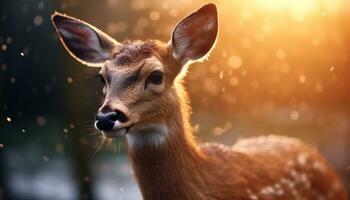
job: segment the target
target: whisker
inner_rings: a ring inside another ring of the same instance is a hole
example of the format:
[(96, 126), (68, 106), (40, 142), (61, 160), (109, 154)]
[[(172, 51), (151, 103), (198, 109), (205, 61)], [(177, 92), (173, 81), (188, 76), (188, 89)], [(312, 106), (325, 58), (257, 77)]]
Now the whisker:
[(98, 144), (96, 151), (91, 155), (94, 156), (95, 156), (98, 151), (100, 151), (106, 140), (106, 137), (103, 135), (100, 136), (101, 141), (100, 139), (100, 144)]
[(116, 153), (119, 153), (121, 148), (121, 143), (122, 142), (118, 141), (118, 152)]

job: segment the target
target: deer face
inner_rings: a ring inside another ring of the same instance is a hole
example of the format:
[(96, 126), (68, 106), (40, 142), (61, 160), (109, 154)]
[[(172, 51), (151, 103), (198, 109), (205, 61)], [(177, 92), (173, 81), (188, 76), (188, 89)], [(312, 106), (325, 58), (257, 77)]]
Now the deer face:
[(124, 135), (129, 132), (163, 123), (172, 113), (170, 108), (176, 105), (176, 91), (174, 87), (175, 80), (182, 69), (188, 63), (205, 57), (211, 49), (215, 42), (218, 30), (217, 12), (215, 4), (208, 4), (180, 21), (176, 26), (168, 43), (163, 43), (155, 40), (143, 42), (139, 41), (119, 43), (100, 30), (85, 22), (56, 12), (51, 18), (60, 40), (68, 52), (77, 60), (90, 67), (101, 67), (99, 75), (104, 85), (105, 101), (97, 112), (95, 124), (96, 128), (100, 130), (108, 137), (116, 137)]

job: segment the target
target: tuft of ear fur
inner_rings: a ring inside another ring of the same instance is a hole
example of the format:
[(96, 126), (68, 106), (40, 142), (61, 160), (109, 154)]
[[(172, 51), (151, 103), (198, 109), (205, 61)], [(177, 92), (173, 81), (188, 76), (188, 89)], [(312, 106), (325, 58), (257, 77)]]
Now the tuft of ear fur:
[(184, 65), (189, 61), (197, 61), (207, 56), (215, 44), (218, 33), (218, 22), (217, 9), (215, 4), (210, 3), (205, 5), (198, 10), (181, 20), (176, 26), (173, 31), (170, 44), (170, 48), (173, 52), (172, 53), (174, 58), (180, 63)]
[(98, 67), (108, 59), (112, 58), (113, 54), (119, 45), (120, 44), (105, 33), (97, 28), (83, 21), (61, 13), (56, 12), (51, 16), (51, 20), (55, 28), (59, 38), (66, 50), (77, 60), (85, 65), (94, 67)]

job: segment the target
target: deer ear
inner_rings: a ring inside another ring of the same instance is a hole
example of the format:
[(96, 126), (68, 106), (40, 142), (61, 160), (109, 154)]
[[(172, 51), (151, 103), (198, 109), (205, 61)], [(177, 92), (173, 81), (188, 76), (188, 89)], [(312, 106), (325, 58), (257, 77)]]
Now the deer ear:
[(87, 65), (96, 67), (100, 66), (105, 60), (110, 59), (113, 55), (114, 50), (117, 48), (118, 44), (116, 41), (100, 30), (85, 22), (63, 14), (56, 12), (52, 15), (51, 19), (60, 40), (65, 48), (74, 58), (82, 63)]
[(218, 32), (218, 24), (217, 9), (215, 4), (210, 3), (205, 5), (195, 12), (191, 14), (183, 19), (178, 23), (173, 31), (171, 41), (171, 47), (174, 58), (182, 64), (186, 64), (188, 61), (192, 61), (197, 60), (203, 57), (210, 52), (216, 40)]

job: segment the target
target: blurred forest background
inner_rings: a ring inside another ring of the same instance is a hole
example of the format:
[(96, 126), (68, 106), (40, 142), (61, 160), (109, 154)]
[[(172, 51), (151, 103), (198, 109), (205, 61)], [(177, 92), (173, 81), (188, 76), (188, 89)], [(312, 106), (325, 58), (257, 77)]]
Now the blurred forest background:
[[(208, 1), (200, 0), (64, 0), (60, 1), (46, 0), (1, 0), (0, 5), (0, 199), (64, 199), (140, 199), (140, 194), (132, 175), (126, 154), (125, 140), (116, 140), (98, 151), (99, 139), (93, 130), (94, 115), (103, 98), (101, 83), (93, 77), (98, 70), (88, 68), (73, 60), (58, 41), (50, 21), (50, 15), (56, 10), (83, 19), (103, 30), (118, 40), (155, 39), (167, 41), (176, 22)], [(277, 134), (297, 137), (317, 147), (330, 160), (349, 187), (350, 137), (350, 0), (218, 0), (220, 24), (219, 40), (208, 61), (191, 65), (185, 84), (190, 94), (193, 110), (192, 121), (198, 132), (197, 136), (200, 141), (215, 141), (232, 145), (238, 138), (269, 134)]]

